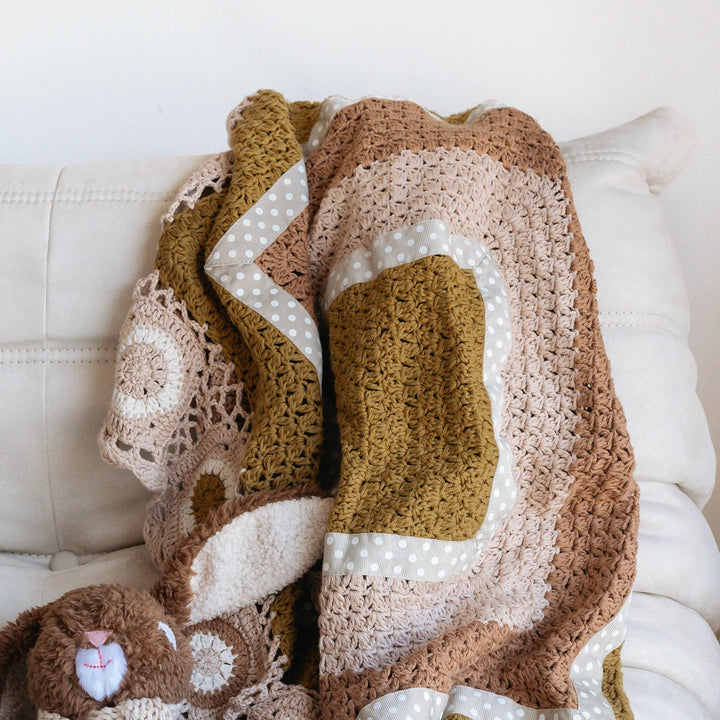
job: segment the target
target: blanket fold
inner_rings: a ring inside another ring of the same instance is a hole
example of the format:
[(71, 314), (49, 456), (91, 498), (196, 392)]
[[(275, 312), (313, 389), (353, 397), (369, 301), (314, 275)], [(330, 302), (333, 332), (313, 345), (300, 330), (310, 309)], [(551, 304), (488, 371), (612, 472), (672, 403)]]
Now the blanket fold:
[[(592, 271), (559, 148), (534, 120), (515, 109), (484, 106), (444, 119), (407, 100), (329, 98), (323, 103), (289, 103), (278, 93), (262, 90), (242, 103), (228, 119), (231, 150), (192, 178), (165, 223), (153, 276), (140, 282), (122, 335), (115, 392), (100, 443), (105, 458), (130, 468), (155, 494), (145, 527), (147, 544), (165, 577), (167, 597), (189, 597), (193, 608), (222, 608), (202, 615), (203, 638), (215, 632), (233, 658), (229, 674), (195, 678), (189, 718), (276, 717), (373, 720), (463, 718), (631, 718), (618, 663), (635, 569), (638, 505), (632, 451), (601, 338)], [(233, 572), (258, 581), (219, 602), (211, 580), (193, 581), (201, 566), (217, 568), (231, 543), (249, 543), (248, 557)], [(315, 551), (293, 553), (288, 537)]]

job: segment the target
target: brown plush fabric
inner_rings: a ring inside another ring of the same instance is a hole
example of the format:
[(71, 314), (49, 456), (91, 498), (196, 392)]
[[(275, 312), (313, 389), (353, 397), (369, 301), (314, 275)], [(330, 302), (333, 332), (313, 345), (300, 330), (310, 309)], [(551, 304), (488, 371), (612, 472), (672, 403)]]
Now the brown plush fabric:
[[(192, 662), (190, 649), (177, 623), (167, 615), (149, 593), (114, 585), (98, 585), (71, 591), (49, 605), (25, 612), (0, 635), (0, 651), (5, 660), (21, 661), (23, 651), (27, 651), (27, 688), (29, 697), (38, 709), (56, 713), (69, 718), (83, 718), (92, 710), (140, 697), (156, 697), (168, 703), (177, 703), (187, 695)], [(81, 686), (76, 671), (76, 655), (79, 648), (94, 648), (85, 633), (99, 630), (110, 631), (103, 644), (118, 643), (128, 663), (119, 690), (103, 701), (94, 700)], [(166, 624), (174, 631), (177, 649), (173, 647), (165, 634), (158, 626), (159, 621)]]
[(27, 686), (26, 666), (28, 653), (37, 639), (47, 608), (43, 607), (35, 607), (20, 614), (17, 620), (6, 625), (0, 632), (0, 718), (17, 718), (34, 717), (35, 710), (30, 701)]

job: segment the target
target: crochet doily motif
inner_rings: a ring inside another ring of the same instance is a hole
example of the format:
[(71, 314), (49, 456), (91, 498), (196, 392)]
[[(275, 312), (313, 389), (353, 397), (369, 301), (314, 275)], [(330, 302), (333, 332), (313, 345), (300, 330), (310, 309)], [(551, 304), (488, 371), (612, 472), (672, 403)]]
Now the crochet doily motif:
[(179, 543), (209, 511), (235, 494), (243, 470), (242, 459), (250, 429), (250, 414), (243, 404), (243, 385), (236, 380), (233, 366), (224, 357), (221, 346), (209, 342), (202, 327), (188, 316), (186, 305), (175, 298), (172, 289), (161, 287), (157, 271), (137, 283), (133, 296), (133, 303), (121, 333), (112, 405), (99, 439), (102, 454), (105, 459), (130, 470), (156, 495), (153, 507), (162, 506), (161, 518), (150, 509), (146, 523), (146, 541), (156, 563), (161, 568)]
[(300, 687), (286, 685), (280, 681), (287, 658), (281, 654), (279, 638), (273, 635), (271, 625), (275, 615), (270, 609), (274, 598), (270, 597), (263, 602), (186, 628), (195, 659), (195, 668), (191, 682), (193, 688), (188, 700), (190, 706), (187, 716), (189, 720), (214, 720), (244, 716), (258, 720), (286, 717), (303, 720), (317, 717), (317, 694)]

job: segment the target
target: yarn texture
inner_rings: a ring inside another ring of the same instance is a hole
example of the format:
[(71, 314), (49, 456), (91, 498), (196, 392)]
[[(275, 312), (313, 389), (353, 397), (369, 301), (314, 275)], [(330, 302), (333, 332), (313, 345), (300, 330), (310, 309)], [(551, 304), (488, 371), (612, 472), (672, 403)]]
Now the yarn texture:
[[(620, 657), (635, 570), (638, 506), (632, 449), (600, 333), (592, 265), (575, 211), (563, 158), (555, 142), (532, 118), (513, 108), (485, 105), (443, 119), (412, 101), (375, 98), (292, 103), (265, 89), (244, 100), (228, 117), (230, 150), (212, 158), (192, 176), (165, 217), (153, 274), (139, 281), (121, 337), (113, 401), (99, 439), (104, 458), (131, 470), (154, 494), (145, 526), (146, 543), (164, 577), (163, 602), (180, 615), (185, 607), (217, 607), (193, 580), (195, 547), (213, 548), (212, 537), (244, 547), (242, 513), (304, 527), (297, 512), (324, 513), (323, 558), (303, 576), (253, 601), (246, 592), (240, 605), (217, 618), (185, 613), (196, 661), (195, 694), (183, 711), (195, 718), (377, 720), (503, 717), (545, 720), (632, 718), (623, 688)], [(283, 555), (271, 554), (256, 523), (250, 552), (256, 577), (283, 578)], [(286, 551), (288, 566), (310, 566), (311, 555)]]

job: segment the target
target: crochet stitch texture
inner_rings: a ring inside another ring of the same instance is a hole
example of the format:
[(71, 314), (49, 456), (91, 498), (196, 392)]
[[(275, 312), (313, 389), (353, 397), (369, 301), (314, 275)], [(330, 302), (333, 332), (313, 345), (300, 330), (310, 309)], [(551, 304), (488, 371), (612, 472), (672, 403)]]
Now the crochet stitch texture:
[[(234, 616), (206, 623), (195, 647), (210, 648), (212, 631), (227, 647), (243, 645), (226, 677), (206, 682), (190, 700), (190, 717), (277, 717), (374, 720), (497, 717), (556, 720), (633, 717), (622, 688), (619, 657), (635, 568), (638, 507), (632, 451), (601, 338), (590, 258), (577, 219), (562, 157), (555, 143), (530, 117), (512, 108), (480, 108), (443, 119), (410, 101), (330, 98), (321, 104), (288, 102), (276, 92), (262, 91), (244, 101), (228, 120), (231, 151), (213, 159), (188, 182), (165, 220), (153, 275), (139, 281), (122, 335), (114, 397), (100, 441), (105, 458), (131, 469), (155, 494), (145, 527), (147, 544), (160, 570), (177, 579), (177, 597), (184, 597), (191, 570), (177, 550), (201, 524), (205, 535), (253, 507), (330, 491), (336, 495), (326, 529), (324, 557), (315, 569), (265, 600), (272, 632), (245, 632)], [(258, 611), (254, 605), (236, 609), (246, 619)], [(263, 686), (257, 667), (272, 667)]]

